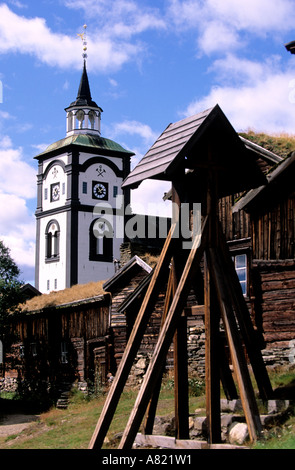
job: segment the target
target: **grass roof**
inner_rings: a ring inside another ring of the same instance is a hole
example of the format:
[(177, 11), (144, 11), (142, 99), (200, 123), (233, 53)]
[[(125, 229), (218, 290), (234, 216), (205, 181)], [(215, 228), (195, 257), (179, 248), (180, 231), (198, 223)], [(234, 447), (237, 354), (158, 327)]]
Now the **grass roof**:
[(284, 158), (288, 156), (291, 152), (295, 151), (295, 135), (284, 133), (270, 135), (263, 133), (257, 133), (251, 130), (248, 130), (247, 133), (240, 133), (241, 136), (274, 153)]
[(100, 281), (96, 282), (92, 282), (87, 284), (79, 284), (63, 290), (57, 291), (53, 291), (48, 294), (43, 294), (39, 296), (36, 296), (26, 302), (22, 307), (22, 312), (28, 312), (32, 311), (41, 310), (45, 308), (57, 306), (74, 302), (83, 301), (98, 296), (102, 295), (106, 293), (103, 288), (104, 281)]

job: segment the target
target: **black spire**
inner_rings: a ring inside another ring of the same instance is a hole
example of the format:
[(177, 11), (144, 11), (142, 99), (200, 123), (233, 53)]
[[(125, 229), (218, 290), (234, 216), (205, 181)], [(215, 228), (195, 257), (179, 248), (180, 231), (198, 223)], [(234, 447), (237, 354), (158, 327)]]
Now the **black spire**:
[(84, 64), (81, 78), (77, 96), (76, 101), (72, 102), (70, 106), (70, 107), (75, 106), (89, 106), (98, 108), (98, 105), (93, 101), (92, 100), (89, 83), (86, 67), (86, 61), (84, 58)]

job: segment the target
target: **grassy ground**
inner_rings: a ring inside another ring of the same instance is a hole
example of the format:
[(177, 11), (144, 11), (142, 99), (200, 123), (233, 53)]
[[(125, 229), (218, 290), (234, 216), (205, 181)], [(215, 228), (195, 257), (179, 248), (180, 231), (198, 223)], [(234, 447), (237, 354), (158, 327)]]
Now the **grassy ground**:
[[(53, 408), (46, 412), (41, 414), (39, 420), (20, 433), (5, 437), (0, 437), (0, 449), (87, 449), (90, 440), (107, 395), (89, 399), (80, 393), (74, 393), (68, 409), (64, 410)], [(295, 449), (295, 418), (291, 412), (285, 423), (268, 431), (263, 439), (253, 447), (257, 449)], [(119, 442), (120, 434), (124, 429), (136, 397), (137, 392), (132, 390), (125, 390), (122, 395), (115, 415), (108, 433), (104, 448), (116, 448)], [(173, 415), (174, 405), (173, 382), (169, 380), (162, 389), (157, 411), (157, 415)], [(286, 373), (276, 374), (271, 378), (274, 388), (280, 387), (284, 391), (295, 384), (295, 371)], [(190, 393), (190, 414), (197, 409), (205, 413), (205, 396), (199, 388), (200, 396), (194, 396)]]

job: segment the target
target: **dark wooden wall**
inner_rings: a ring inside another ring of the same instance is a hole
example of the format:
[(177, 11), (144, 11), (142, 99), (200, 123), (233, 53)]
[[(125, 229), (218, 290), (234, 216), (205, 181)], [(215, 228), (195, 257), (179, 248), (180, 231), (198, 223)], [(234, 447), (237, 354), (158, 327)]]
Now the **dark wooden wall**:
[[(49, 308), (33, 313), (19, 315), (12, 326), (17, 336), (17, 340), (13, 346), (9, 364), (7, 360), (5, 375), (13, 377), (18, 376), (27, 380), (41, 380), (50, 382), (93, 380), (96, 370), (107, 370), (109, 366), (109, 344), (110, 340), (109, 331), (110, 295), (104, 295), (99, 300), (79, 303), (66, 306)], [(61, 348), (62, 341), (67, 344), (67, 361), (62, 361)], [(99, 368), (95, 358), (105, 364), (105, 368)], [(23, 356), (19, 355), (22, 347)], [(103, 382), (105, 377), (100, 377)], [(101, 354), (103, 348), (105, 353)]]

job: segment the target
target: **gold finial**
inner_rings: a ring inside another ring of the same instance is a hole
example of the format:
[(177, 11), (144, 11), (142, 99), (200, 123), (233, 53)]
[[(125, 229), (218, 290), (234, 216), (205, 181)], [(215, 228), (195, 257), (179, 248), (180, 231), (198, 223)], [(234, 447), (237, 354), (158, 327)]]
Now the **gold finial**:
[(87, 45), (86, 30), (87, 26), (85, 23), (83, 27), (84, 28), (84, 32), (81, 34), (76, 34), (81, 38), (83, 45), (83, 52), (82, 56), (85, 61), (87, 58)]

